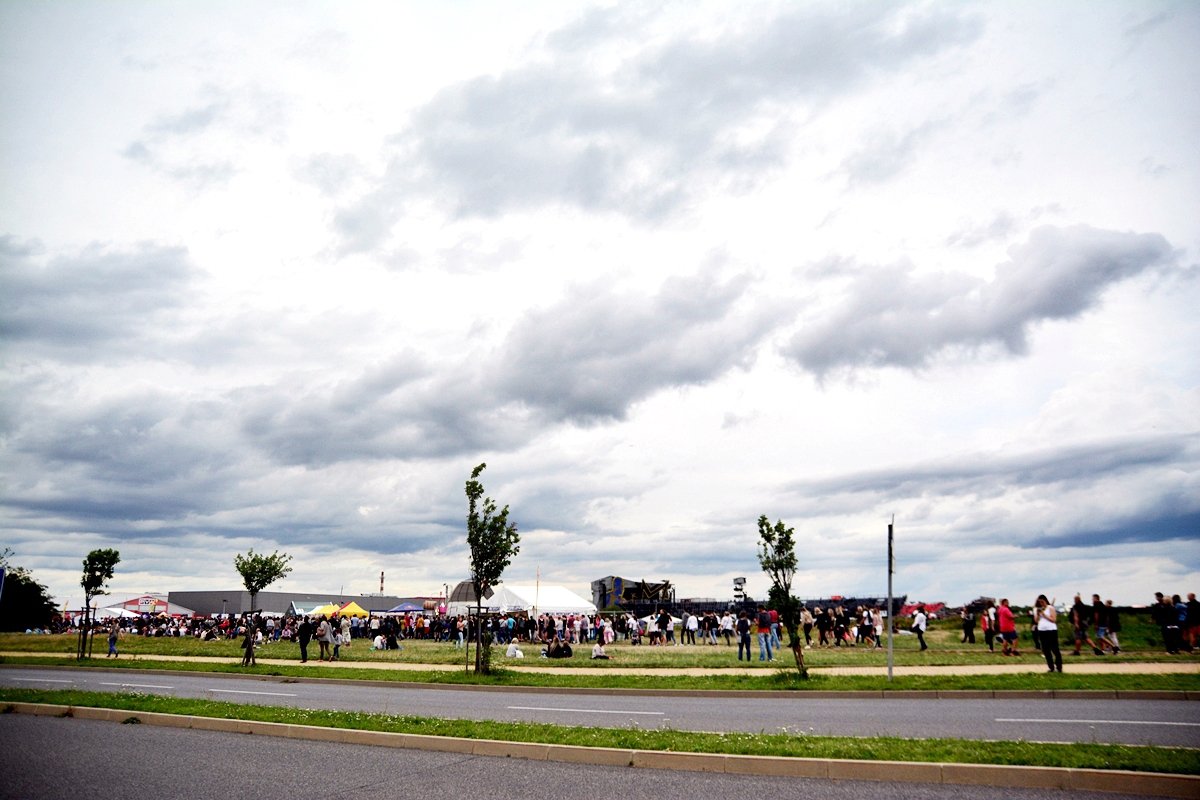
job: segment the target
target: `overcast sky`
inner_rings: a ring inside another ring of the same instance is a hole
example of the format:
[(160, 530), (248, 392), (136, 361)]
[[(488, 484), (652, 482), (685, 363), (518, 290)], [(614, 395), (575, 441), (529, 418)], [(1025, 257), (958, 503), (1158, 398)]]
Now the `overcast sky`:
[(0, 296), (2, 543), (60, 599), (79, 607), (81, 559), (95, 547), (120, 549), (113, 595), (238, 587), (233, 555), (251, 549), (292, 553), (294, 572), (276, 590), (371, 593), (431, 595), (467, 576), (464, 483), (480, 461), (487, 493), (510, 508), (522, 538), (508, 581), (561, 583), (587, 596), (590, 580), (609, 575), (675, 582), (680, 597), (730, 597), (736, 575), (760, 598), (768, 585), (755, 559), (759, 514), (796, 527), (801, 566), (794, 589), (801, 597), (886, 592), (886, 524), (896, 517), (897, 593), (928, 601), (1100, 593), (1124, 604), (1200, 588), (1200, 9), (1194, 2), (820, 3), (408, 3), (404, 2), (0, 3)]

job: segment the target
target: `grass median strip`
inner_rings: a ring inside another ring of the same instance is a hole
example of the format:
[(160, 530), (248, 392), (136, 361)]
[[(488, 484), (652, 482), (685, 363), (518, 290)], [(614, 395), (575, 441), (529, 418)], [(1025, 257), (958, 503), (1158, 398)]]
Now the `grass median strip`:
[(950, 739), (906, 739), (887, 737), (833, 737), (808, 735), (794, 730), (774, 733), (698, 733), (664, 729), (575, 727), (544, 724), (444, 719), (412, 716), (301, 709), (165, 697), (136, 693), (109, 693), (68, 690), (0, 689), (0, 711), (5, 703), (26, 702), (150, 712), (423, 735), (640, 750), (876, 761), (905, 761), (1102, 769), (1200, 775), (1200, 749), (1090, 744), (1052, 744), (1016, 741), (981, 741)]

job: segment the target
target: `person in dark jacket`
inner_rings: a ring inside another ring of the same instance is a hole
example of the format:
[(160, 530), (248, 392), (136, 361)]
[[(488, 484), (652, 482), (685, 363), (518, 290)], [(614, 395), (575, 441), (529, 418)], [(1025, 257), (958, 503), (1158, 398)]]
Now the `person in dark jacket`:
[(301, 663), (306, 663), (308, 659), (307, 650), (308, 645), (313, 635), (314, 629), (308, 616), (305, 616), (297, 630), (297, 639), (300, 647)]

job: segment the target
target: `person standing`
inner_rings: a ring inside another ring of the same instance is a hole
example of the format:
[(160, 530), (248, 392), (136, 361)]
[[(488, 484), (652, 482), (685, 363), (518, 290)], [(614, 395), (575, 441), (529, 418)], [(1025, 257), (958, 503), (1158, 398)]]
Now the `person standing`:
[(758, 609), (756, 621), (757, 625), (757, 636), (759, 648), (759, 661), (773, 661), (771, 646), (771, 618), (765, 607), (760, 605)]
[(1151, 617), (1154, 623), (1159, 626), (1166, 652), (1170, 654), (1179, 654), (1178, 644), (1173, 641), (1172, 630), (1172, 621), (1175, 615), (1171, 605), (1162, 592), (1155, 592), (1155, 602), (1150, 608)]
[(1062, 660), (1057, 623), (1057, 613), (1052, 603), (1042, 594), (1036, 599), (1034, 613), (1035, 629), (1038, 633), (1042, 652), (1046, 660), (1049, 672), (1062, 672)]
[(1183, 601), (1179, 593), (1172, 596), (1172, 602), (1175, 613), (1174, 618), (1174, 636), (1176, 644), (1176, 653), (1181, 648), (1188, 652), (1192, 652), (1192, 648), (1186, 636), (1187, 621), (1188, 615), (1187, 605)]
[(1185, 635), (1185, 640), (1189, 646), (1194, 649), (1200, 639), (1200, 601), (1198, 601), (1194, 592), (1190, 592), (1187, 596), (1186, 608)]
[(300, 647), (301, 663), (306, 663), (308, 659), (307, 649), (314, 632), (312, 624), (308, 616), (306, 614), (297, 629), (297, 639)]
[(738, 661), (742, 660), (743, 648), (745, 652), (745, 659), (748, 663), (751, 659), (750, 621), (745, 611), (741, 611), (736, 624), (736, 629), (738, 636), (739, 645), (738, 654)]
[(961, 613), (963, 635), (960, 643), (965, 643), (976, 644), (975, 632), (976, 626), (976, 619), (974, 610), (968, 606), (964, 606)]
[(990, 652), (994, 652), (994, 644), (996, 632), (996, 616), (994, 600), (988, 599), (981, 617), (981, 624), (984, 635), (985, 642)]
[(920, 644), (920, 651), (924, 651), (928, 649), (924, 636), (927, 626), (927, 616), (923, 605), (918, 605), (915, 611), (913, 619), (912, 630), (917, 636)]

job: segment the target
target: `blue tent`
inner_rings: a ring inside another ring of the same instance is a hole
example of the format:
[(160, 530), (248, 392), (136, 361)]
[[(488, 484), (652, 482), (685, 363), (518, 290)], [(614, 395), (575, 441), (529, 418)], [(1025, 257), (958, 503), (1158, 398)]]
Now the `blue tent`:
[(409, 612), (425, 610), (423, 605), (410, 602), (402, 602), (402, 603), (393, 608), (389, 609), (387, 613)]

